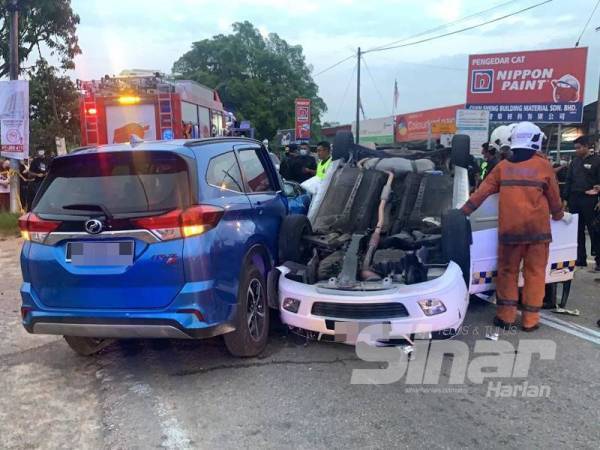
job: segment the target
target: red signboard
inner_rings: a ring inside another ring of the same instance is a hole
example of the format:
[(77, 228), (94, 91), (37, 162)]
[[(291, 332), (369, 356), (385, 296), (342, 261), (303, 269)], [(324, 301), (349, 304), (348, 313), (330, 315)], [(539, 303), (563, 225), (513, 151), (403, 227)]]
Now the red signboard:
[(310, 125), (311, 127), (311, 110), (310, 112), (311, 101), (308, 99), (297, 98), (295, 101), (295, 136), (297, 141), (310, 140), (311, 134)]
[(565, 49), (474, 55), (469, 56), (469, 73), (467, 89), (467, 109), (486, 109), (490, 111), (490, 120), (507, 122), (526, 120), (535, 122), (574, 123), (582, 121), (587, 52), (587, 48), (571, 48)]
[[(395, 118), (396, 130), (396, 142), (406, 142), (427, 140), (429, 137), (430, 125), (435, 124), (444, 124), (455, 125), (456, 110), (465, 108), (463, 104), (445, 107), (397, 115)], [(433, 133), (430, 135), (434, 139), (439, 138), (439, 134)]]

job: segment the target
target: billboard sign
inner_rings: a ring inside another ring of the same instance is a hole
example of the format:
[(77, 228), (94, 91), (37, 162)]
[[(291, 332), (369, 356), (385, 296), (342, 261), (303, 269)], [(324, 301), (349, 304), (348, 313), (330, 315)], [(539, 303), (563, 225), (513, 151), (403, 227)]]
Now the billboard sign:
[(431, 132), (434, 134), (455, 134), (456, 132), (456, 125), (455, 123), (445, 122), (437, 122), (431, 124)]
[(301, 141), (306, 141), (310, 140), (311, 134), (310, 125), (311, 127), (311, 112), (310, 110), (311, 102), (309, 99), (297, 98), (295, 101), (295, 134), (296, 140)]
[[(394, 117), (391, 116), (380, 118), (368, 119), (360, 121), (360, 142), (366, 144), (366, 143), (389, 144), (394, 143)], [(355, 135), (356, 133), (356, 123), (352, 122), (352, 130)]]
[(476, 155), (481, 155), (481, 148), (484, 143), (488, 142), (489, 130), (489, 112), (486, 110), (479, 110), (459, 109), (456, 113), (456, 124), (457, 134), (464, 134), (470, 136), (470, 153)]
[(4, 157), (22, 160), (29, 157), (29, 88), (28, 81), (24, 80), (13, 80), (11, 81), (0, 81), (0, 155)]
[[(428, 140), (430, 136), (433, 139), (438, 139), (442, 133), (445, 133), (444, 127), (452, 128), (455, 124), (456, 110), (464, 108), (464, 104), (439, 108), (433, 109), (401, 114), (395, 117), (396, 129), (396, 142), (402, 142), (421, 141)], [(438, 125), (440, 123), (438, 132), (433, 131)]]
[(467, 109), (488, 110), (490, 114), (490, 120), (500, 122), (529, 121), (541, 123), (582, 123), (586, 65), (588, 48), (576, 48), (475, 55), (469, 55), (469, 71), (467, 87)]

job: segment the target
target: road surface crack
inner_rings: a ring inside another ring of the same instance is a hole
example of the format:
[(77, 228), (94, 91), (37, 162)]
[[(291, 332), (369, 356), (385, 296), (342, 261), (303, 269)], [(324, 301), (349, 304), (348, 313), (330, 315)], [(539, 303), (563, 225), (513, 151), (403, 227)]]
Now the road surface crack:
[(175, 376), (180, 377), (192, 375), (212, 372), (220, 370), (240, 369), (256, 367), (280, 365), (323, 365), (344, 364), (351, 361), (361, 361), (356, 358), (337, 358), (332, 360), (310, 360), (306, 361), (288, 360), (277, 360), (266, 362), (255, 362), (231, 364), (223, 364), (210, 367), (194, 369), (183, 370), (172, 373), (170, 376)]

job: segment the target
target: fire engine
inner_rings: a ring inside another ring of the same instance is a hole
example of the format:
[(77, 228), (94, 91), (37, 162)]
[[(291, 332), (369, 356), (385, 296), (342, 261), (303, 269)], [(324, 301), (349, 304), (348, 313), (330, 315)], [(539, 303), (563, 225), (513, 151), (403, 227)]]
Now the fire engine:
[(159, 73), (139, 70), (135, 71), (124, 71), (117, 77), (106, 76), (99, 80), (77, 82), (80, 93), (81, 145), (95, 145), (128, 142), (133, 135), (145, 140), (167, 140), (179, 138), (197, 138), (224, 135), (227, 114), (216, 90), (207, 87), (193, 81), (168, 79)]

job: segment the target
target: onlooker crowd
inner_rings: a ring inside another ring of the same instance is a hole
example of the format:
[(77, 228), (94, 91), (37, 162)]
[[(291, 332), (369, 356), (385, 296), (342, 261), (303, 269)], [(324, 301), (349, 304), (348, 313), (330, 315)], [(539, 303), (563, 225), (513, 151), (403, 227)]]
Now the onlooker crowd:
[[(35, 196), (47, 174), (52, 157), (46, 155), (44, 149), (39, 149), (36, 153), (35, 157), (21, 161), (18, 173), (20, 179), (19, 192), (19, 197), (20, 209), (24, 211), (30, 211)], [(10, 162), (7, 158), (0, 160), (0, 211), (9, 211), (10, 207), (10, 175), (11, 177)]]

